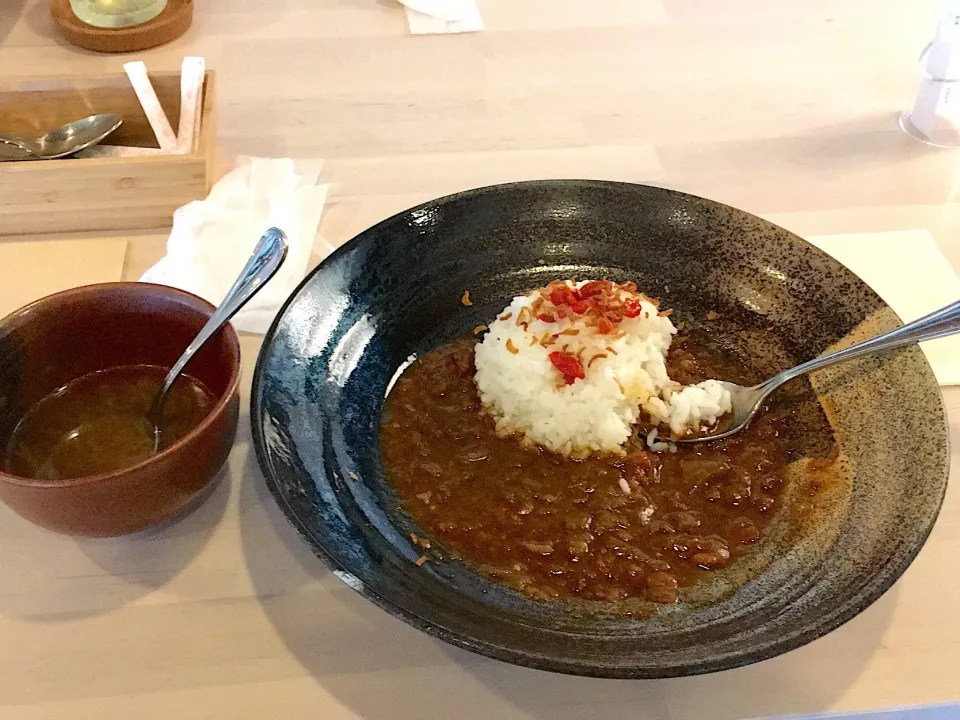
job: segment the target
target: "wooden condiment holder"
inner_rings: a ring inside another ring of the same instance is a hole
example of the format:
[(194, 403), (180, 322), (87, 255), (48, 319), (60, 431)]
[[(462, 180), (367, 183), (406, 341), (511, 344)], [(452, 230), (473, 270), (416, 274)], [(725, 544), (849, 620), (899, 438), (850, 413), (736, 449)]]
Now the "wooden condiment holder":
[[(163, 228), (170, 227), (173, 211), (185, 203), (204, 198), (213, 182), (215, 139), (215, 76), (211, 70), (205, 74), (199, 131), (190, 153), (181, 155), (154, 155), (143, 157), (74, 158), (0, 163), (0, 235)], [(117, 112), (123, 120), (122, 126), (105, 140), (107, 144), (158, 148), (155, 136), (125, 73), (87, 77), (46, 77), (0, 81), (0, 132), (34, 137), (62, 124), (99, 112)], [(180, 108), (180, 72), (153, 72), (149, 74), (159, 100), (173, 127), (177, 127)]]

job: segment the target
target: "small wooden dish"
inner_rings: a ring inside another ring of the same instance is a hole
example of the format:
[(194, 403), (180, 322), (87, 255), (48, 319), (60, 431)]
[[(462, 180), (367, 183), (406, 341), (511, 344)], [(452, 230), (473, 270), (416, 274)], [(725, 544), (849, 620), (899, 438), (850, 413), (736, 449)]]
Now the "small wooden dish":
[(114, 53), (134, 52), (158, 46), (171, 41), (185, 33), (192, 23), (193, 11), (193, 0), (169, 0), (165, 9), (155, 18), (147, 23), (123, 28), (98, 28), (82, 22), (72, 11), (69, 0), (52, 0), (51, 14), (61, 33), (72, 44), (97, 52)]

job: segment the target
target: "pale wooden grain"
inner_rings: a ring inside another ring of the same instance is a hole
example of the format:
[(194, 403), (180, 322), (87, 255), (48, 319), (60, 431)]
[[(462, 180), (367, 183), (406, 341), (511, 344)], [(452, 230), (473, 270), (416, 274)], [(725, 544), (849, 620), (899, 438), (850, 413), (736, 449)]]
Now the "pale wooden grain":
[[(166, 227), (174, 209), (205, 196), (213, 180), (215, 153), (215, 74), (209, 71), (204, 82), (200, 132), (189, 154), (142, 157), (92, 158), (0, 163), (0, 232), (8, 235), (97, 230), (121, 230)], [(125, 122), (108, 140), (119, 145), (157, 147), (155, 136), (124, 73), (79, 77), (61, 75), (39, 78), (4, 79), (0, 71), (0, 125), (7, 133), (31, 136), (70, 121), (100, 112), (117, 112)], [(153, 72), (150, 77), (166, 115), (175, 124), (179, 116), (180, 96), (179, 72)]]
[(120, 281), (122, 277), (129, 243), (124, 238), (100, 239), (70, 239), (0, 243), (0, 272), (11, 277), (18, 269), (34, 265), (43, 271), (31, 273), (30, 282), (0, 282), (0, 317), (47, 295), (81, 285)]
[[(960, 268), (960, 214), (956, 201), (958, 154), (926, 149), (900, 134), (894, 120), (916, 92), (916, 57), (933, 27), (934, 3), (811, 0), (800, 4), (747, 0), (479, 0), (488, 31), (470, 36), (414, 38), (407, 35), (402, 9), (386, 0), (207, 0), (197, 5), (195, 25), (182, 40), (140, 55), (152, 70), (176, 70), (183, 54), (203, 54), (219, 77), (219, 145), (226, 159), (238, 153), (324, 157), (327, 177), (338, 184), (321, 223), (321, 233), (335, 245), (393, 212), (446, 192), (503, 180), (553, 176), (609, 178), (653, 182), (731, 202), (805, 235), (929, 228), (954, 266)], [(955, 664), (960, 651), (960, 491), (952, 487), (931, 538), (907, 573), (885, 596), (841, 629), (793, 653), (741, 670), (698, 678), (637, 682), (568, 678), (504, 665), (440, 644), (383, 613), (342, 585), (302, 545), (269, 498), (252, 457), (246, 415), (225, 481), (207, 503), (175, 525), (134, 538), (84, 542), (49, 535), (0, 508), (0, 718), (15, 720), (131, 718), (306, 718), (386, 720), (473, 718), (725, 720), (779, 714), (960, 700)], [(126, 57), (97, 56), (59, 43), (40, 1), (9, 0), (0, 7), (0, 77), (117, 72)], [(134, 279), (163, 253), (162, 233), (131, 239), (124, 274)], [(960, 388), (945, 390), (953, 448), (960, 447)], [(243, 337), (245, 401), (259, 339)]]

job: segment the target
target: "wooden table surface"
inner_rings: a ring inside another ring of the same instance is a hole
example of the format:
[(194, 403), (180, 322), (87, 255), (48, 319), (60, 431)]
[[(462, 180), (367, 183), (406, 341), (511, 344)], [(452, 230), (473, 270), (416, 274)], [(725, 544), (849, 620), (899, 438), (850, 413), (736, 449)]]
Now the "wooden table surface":
[[(401, 8), (388, 0), (202, 0), (188, 36), (141, 56), (151, 69), (176, 69), (183, 54), (202, 54), (219, 75), (220, 148), (224, 167), (237, 153), (321, 157), (336, 188), (320, 229), (335, 244), (394, 212), (443, 193), (494, 182), (541, 177), (591, 177), (656, 183), (711, 197), (760, 214), (802, 235), (928, 228), (957, 269), (960, 265), (960, 208), (956, 203), (957, 154), (920, 145), (897, 131), (896, 114), (911, 104), (917, 83), (917, 55), (933, 29), (935, 3), (906, 0), (810, 0), (798, 4), (757, 0), (478, 0), (488, 29), (476, 35), (411, 37)], [(134, 537), (97, 541), (68, 539), (41, 531), (0, 507), (0, 716), (6, 720), (137, 718), (304, 718), (390, 720), (437, 718), (605, 718), (722, 719), (960, 700), (956, 666), (960, 650), (960, 488), (952, 488), (931, 539), (896, 587), (847, 625), (800, 650), (747, 668), (703, 677), (658, 681), (607, 681), (573, 678), (518, 668), (451, 648), (393, 619), (345, 587), (299, 542), (268, 495), (253, 458), (245, 415), (226, 477), (206, 504), (175, 525)], [(116, 71), (127, 58), (97, 55), (69, 47), (55, 35), (44, 1), (0, 1), (0, 77)], [(78, 284), (97, 271), (133, 279), (162, 253), (163, 233), (117, 237), (123, 247), (91, 237), (83, 261), (59, 269)], [(45, 293), (51, 278), (28, 268), (20, 245), (17, 267), (0, 266), (4, 285), (27, 298)], [(954, 447), (960, 447), (960, 389), (946, 389)], [(244, 336), (246, 397), (259, 339)], [(66, 257), (45, 238), (30, 238), (37, 257)]]

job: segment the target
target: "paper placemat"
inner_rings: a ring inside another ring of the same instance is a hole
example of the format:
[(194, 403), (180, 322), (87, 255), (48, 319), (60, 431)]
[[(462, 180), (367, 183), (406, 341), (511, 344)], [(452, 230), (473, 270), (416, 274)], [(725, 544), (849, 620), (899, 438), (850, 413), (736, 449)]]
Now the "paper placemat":
[(960, 716), (960, 704), (947, 704), (945, 705), (930, 705), (882, 710), (847, 713), (832, 713), (798, 716), (787, 716), (779, 718), (769, 718), (765, 720), (958, 720)]
[[(908, 230), (888, 232), (821, 236), (806, 238), (813, 244), (832, 256), (859, 276), (907, 323), (960, 299), (960, 279), (927, 230)], [(960, 385), (960, 335), (926, 342), (921, 344), (940, 385)]]
[(0, 283), (0, 318), (48, 294), (84, 285), (121, 280), (128, 241), (121, 239), (77, 239), (67, 240), (0, 242), (0, 265), (6, 277), (5, 283)]

